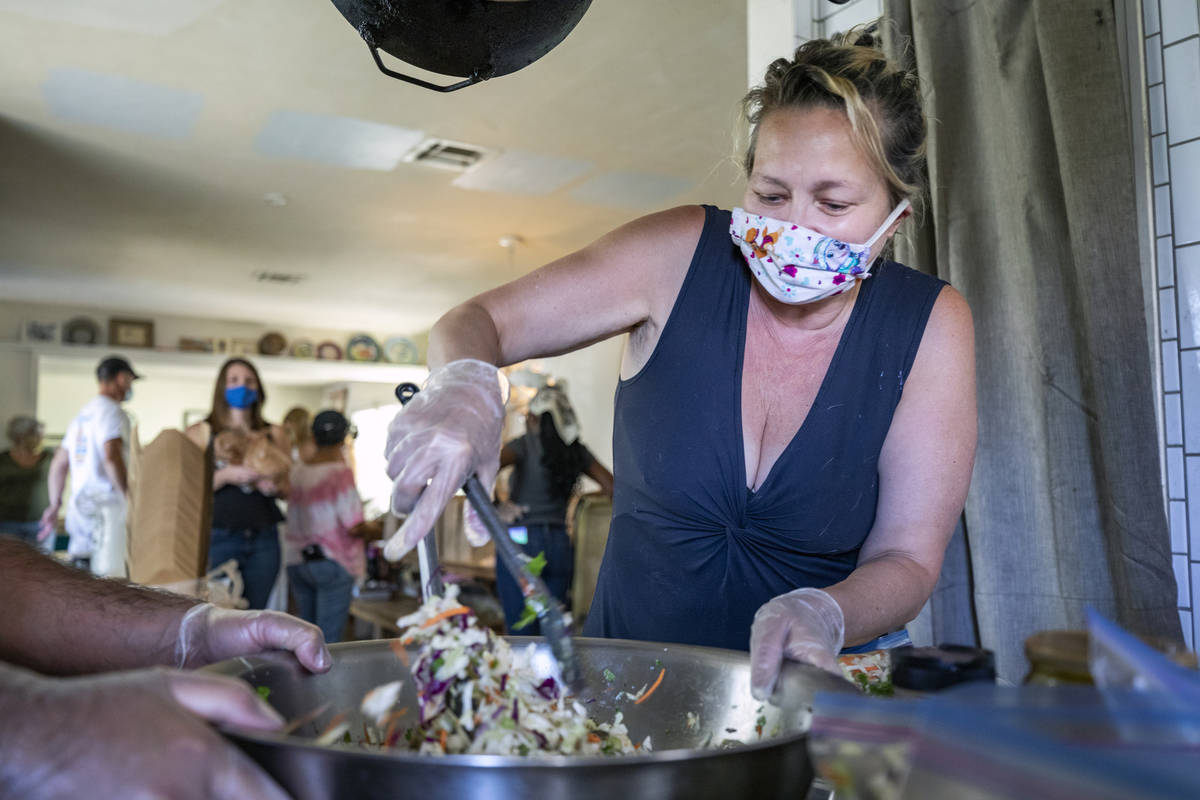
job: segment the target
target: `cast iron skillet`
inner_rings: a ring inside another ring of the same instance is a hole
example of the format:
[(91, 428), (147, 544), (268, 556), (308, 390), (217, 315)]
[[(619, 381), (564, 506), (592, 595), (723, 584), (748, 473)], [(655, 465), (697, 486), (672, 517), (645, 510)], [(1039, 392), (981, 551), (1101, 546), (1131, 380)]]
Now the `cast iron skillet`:
[[(386, 75), (436, 91), (447, 92), (522, 69), (548, 52), (566, 37), (590, 6), (590, 0), (336, 0), (332, 2), (364, 39), (379, 69)], [(388, 69), (379, 57), (380, 50), (423, 70), (467, 79), (451, 85), (441, 86)]]

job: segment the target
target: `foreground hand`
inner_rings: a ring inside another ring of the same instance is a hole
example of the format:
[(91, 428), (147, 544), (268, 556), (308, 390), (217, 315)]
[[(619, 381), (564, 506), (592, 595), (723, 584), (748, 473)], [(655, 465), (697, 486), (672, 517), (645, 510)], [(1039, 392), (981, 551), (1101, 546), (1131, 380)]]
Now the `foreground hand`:
[(320, 628), (290, 615), (275, 611), (243, 611), (224, 609), (205, 603), (190, 608), (180, 622), (175, 654), (175, 664), (182, 668), (194, 668), (234, 657), (252, 655), (272, 650), (285, 650), (293, 652), (300, 663), (312, 672), (326, 672), (332, 663)]
[(507, 382), (494, 366), (477, 360), (466, 359), (451, 362), (433, 371), (424, 388), (397, 415), (390, 425), (386, 450), (388, 476), (395, 480), (391, 503), (394, 514), (408, 516), (403, 525), (386, 544), (384, 554), (388, 560), (397, 561), (430, 531), (449, 500), (472, 473), (477, 475), (485, 488), (490, 488), (498, 471)]
[(99, 677), (51, 679), (4, 666), (0, 678), (0, 705), (5, 723), (0, 732), (0, 796), (14, 800), (100, 798), (178, 798), (185, 800), (236, 798), (287, 799), (286, 793), (252, 761), (210, 727), (204, 720), (258, 730), (277, 730), (283, 721), (248, 685), (236, 679), (155, 669), (113, 673)]
[(813, 588), (803, 588), (774, 598), (759, 608), (755, 615), (750, 635), (751, 687), (753, 696), (760, 701), (768, 699), (773, 692), (784, 658), (805, 662), (839, 674), (837, 657), (844, 643), (844, 618), (840, 606), (826, 591)]

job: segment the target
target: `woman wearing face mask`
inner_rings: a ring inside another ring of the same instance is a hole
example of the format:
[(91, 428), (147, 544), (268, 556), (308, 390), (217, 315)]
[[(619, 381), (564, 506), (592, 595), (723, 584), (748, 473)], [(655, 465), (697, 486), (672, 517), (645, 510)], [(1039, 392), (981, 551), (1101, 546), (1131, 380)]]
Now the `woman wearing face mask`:
[(284, 517), (275, 501), (287, 490), (271, 477), (244, 463), (235, 463), (240, 458), (220, 453), (214, 445), (223, 433), (239, 434), (233, 441), (243, 443), (255, 436), (265, 436), (283, 459), (289, 461), (290, 442), (284, 429), (263, 420), (262, 408), (266, 395), (256, 369), (245, 359), (231, 358), (221, 367), (215, 386), (210, 414), (205, 420), (188, 427), (188, 437), (214, 454), (212, 532), (209, 550), (209, 566), (215, 567), (232, 558), (236, 560), (244, 582), (244, 595), (251, 609), (264, 609), (280, 570), (281, 554), (277, 525)]
[(876, 648), (906, 641), (904, 625), (915, 617), (935, 585), (946, 545), (965, 501), (976, 441), (973, 327), (962, 295), (943, 282), (884, 258), (889, 241), (920, 195), (925, 127), (916, 77), (887, 62), (871, 35), (853, 32), (843, 39), (810, 41), (769, 67), (764, 82), (743, 99), (751, 133), (744, 161), (747, 183), (741, 209), (684, 206), (638, 219), (530, 275), (474, 298), (443, 316), (430, 334), (428, 387), (396, 417), (389, 436), (389, 469), (396, 480), (392, 505), (411, 516), (387, 547), (392, 558), (413, 545), (471, 470), (487, 481), (495, 475), (505, 392), (493, 366), (563, 352), (627, 331), (614, 417), (614, 518), (585, 634), (750, 649), (753, 689), (759, 697), (770, 695), (783, 656), (834, 669), (842, 647)]

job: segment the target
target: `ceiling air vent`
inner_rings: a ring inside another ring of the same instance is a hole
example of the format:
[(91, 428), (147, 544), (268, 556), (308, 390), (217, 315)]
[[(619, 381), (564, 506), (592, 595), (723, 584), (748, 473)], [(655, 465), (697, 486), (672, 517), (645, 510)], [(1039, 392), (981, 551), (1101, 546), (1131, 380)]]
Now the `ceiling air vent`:
[(254, 280), (261, 283), (289, 285), (294, 285), (299, 283), (304, 280), (305, 276), (300, 274), (265, 271), (253, 272)]
[(461, 172), (476, 164), (488, 154), (483, 148), (464, 143), (438, 139), (427, 139), (402, 158), (406, 162), (422, 164), (443, 169)]

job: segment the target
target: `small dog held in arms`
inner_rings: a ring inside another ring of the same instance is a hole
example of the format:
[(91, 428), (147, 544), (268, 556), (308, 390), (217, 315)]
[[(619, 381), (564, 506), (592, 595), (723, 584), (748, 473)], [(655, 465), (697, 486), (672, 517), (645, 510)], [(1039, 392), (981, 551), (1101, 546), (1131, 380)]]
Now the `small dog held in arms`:
[(273, 445), (265, 433), (234, 430), (227, 430), (218, 434), (213, 440), (213, 448), (214, 458), (218, 465), (242, 465), (254, 470), (278, 485), (283, 486), (286, 482), (291, 466), (291, 461), (288, 455)]

